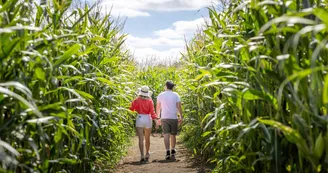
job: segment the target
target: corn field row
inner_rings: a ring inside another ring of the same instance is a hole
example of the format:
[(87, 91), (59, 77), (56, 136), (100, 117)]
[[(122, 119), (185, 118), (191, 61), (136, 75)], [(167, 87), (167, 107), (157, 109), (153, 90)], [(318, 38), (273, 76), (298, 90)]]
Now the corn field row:
[(120, 33), (121, 27), (116, 24), (110, 15), (100, 16), (100, 9), (96, 6), (87, 6), (69, 11), (71, 1), (41, 1), (40, 5), (33, 1), (3, 0), (0, 3), (0, 112), (0, 172), (108, 172), (120, 159), (133, 131), (133, 116), (127, 109), (132, 98), (134, 86), (131, 73), (135, 69), (128, 57), (128, 53), (122, 46), (125, 36)]
[(233, 0), (222, 12), (210, 7), (210, 23), (204, 30), (196, 35), (192, 42), (188, 44), (183, 67), (179, 72), (184, 86), (178, 89), (182, 97), (187, 122), (184, 128), (184, 140), (194, 153), (215, 166), (214, 172), (291, 172), (295, 173), (308, 172), (328, 172), (328, 123), (327, 119), (328, 101), (328, 43), (328, 2), (317, 0), (295, 0), (291, 1), (279, 0), (262, 1), (258, 0)]
[(328, 101), (328, 43), (328, 2), (319, 0), (233, 0), (221, 11), (215, 7), (209, 8), (210, 21), (204, 29), (196, 34), (193, 40), (186, 45), (187, 52), (178, 63), (169, 67), (159, 65), (141, 69), (133, 62), (124, 46), (125, 35), (121, 31), (121, 26), (114, 21), (110, 14), (103, 16), (97, 5), (71, 9), (71, 1), (54, 0), (50, 3), (43, 0), (39, 4), (26, 0), (1, 0), (0, 5), (0, 162), (0, 172), (107, 172), (114, 168), (116, 163), (120, 160), (133, 133), (134, 114), (127, 110), (130, 102), (135, 96), (136, 86), (149, 85), (154, 93), (153, 97), (155, 104), (157, 95), (163, 90), (163, 85), (166, 80), (173, 80), (177, 85), (177, 91), (182, 98), (185, 120), (183, 128), (182, 138), (194, 155), (213, 165), (213, 172), (298, 172), (328, 172), (328, 121), (327, 117)]

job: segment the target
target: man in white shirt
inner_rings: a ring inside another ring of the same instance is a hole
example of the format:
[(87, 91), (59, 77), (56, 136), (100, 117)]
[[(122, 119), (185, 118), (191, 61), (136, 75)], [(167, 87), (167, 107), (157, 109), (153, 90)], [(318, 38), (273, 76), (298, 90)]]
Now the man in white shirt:
[[(178, 124), (181, 124), (183, 119), (182, 114), (181, 102), (180, 98), (178, 94), (172, 91), (175, 85), (172, 81), (167, 81), (165, 85), (165, 91), (160, 94), (157, 98), (156, 114), (160, 117), (161, 117), (161, 123), (163, 128), (164, 134), (164, 140), (166, 151), (166, 158), (167, 160), (171, 159), (175, 159), (176, 150), (175, 149), (176, 141), (176, 137), (178, 130)], [(171, 139), (171, 153), (170, 150), (170, 137)], [(179, 115), (179, 120), (178, 117), (178, 113)]]

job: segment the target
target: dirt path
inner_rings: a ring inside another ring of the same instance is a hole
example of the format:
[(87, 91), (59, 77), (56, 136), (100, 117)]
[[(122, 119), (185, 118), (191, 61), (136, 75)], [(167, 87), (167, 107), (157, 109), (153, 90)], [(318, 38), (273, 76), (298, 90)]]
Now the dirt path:
[(140, 157), (140, 153), (138, 147), (138, 142), (137, 138), (133, 138), (133, 145), (129, 149), (126, 157), (122, 161), (122, 162), (115, 171), (117, 173), (200, 173), (211, 172), (201, 164), (196, 164), (191, 157), (191, 156), (178, 139), (176, 150), (177, 148), (176, 161), (169, 161), (165, 160), (165, 156), (164, 139), (158, 136), (151, 136), (151, 145), (150, 152), (151, 156), (148, 163), (139, 163)]

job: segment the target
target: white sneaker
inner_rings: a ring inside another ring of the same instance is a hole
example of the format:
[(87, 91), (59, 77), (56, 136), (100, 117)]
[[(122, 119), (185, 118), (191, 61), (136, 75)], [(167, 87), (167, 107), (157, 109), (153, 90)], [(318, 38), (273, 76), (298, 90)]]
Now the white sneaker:
[(150, 154), (148, 152), (145, 157), (146, 160), (149, 160), (150, 156)]

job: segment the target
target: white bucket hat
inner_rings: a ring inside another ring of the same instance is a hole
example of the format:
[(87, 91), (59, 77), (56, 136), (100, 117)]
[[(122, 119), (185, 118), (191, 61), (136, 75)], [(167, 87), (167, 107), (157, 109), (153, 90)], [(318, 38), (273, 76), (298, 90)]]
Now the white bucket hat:
[(152, 95), (152, 90), (151, 92), (148, 86), (143, 86), (140, 88), (138, 88), (138, 95), (140, 96), (151, 97)]

